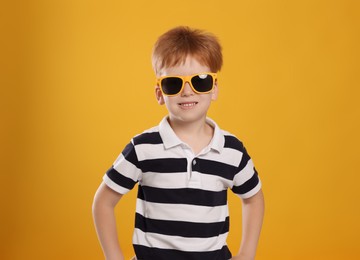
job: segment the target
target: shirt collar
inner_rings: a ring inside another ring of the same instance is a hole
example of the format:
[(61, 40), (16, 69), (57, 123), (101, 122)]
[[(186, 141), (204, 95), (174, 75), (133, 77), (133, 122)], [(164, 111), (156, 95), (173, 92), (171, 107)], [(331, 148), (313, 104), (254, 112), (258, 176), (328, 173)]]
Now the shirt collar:
[[(180, 145), (184, 144), (175, 133), (171, 127), (168, 121), (168, 116), (167, 116), (162, 119), (162, 120), (159, 125), (159, 132), (164, 144), (165, 149), (169, 149), (174, 147)], [(211, 125), (214, 129), (214, 134), (212, 139), (209, 145), (210, 148), (215, 150), (220, 153), (222, 150), (224, 146), (225, 142), (225, 138), (221, 130), (216, 123), (212, 119), (208, 118), (206, 118), (206, 122)]]

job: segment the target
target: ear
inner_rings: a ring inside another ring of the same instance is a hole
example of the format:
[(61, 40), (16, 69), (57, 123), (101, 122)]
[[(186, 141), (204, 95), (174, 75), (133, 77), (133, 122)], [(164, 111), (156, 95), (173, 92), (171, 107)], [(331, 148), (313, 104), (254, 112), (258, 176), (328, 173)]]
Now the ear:
[(159, 86), (157, 86), (159, 85), (155, 86), (155, 95), (157, 100), (159, 104), (160, 105), (161, 105), (165, 104), (164, 97)]
[(211, 97), (213, 101), (217, 100), (218, 96), (218, 88), (217, 79), (214, 85), (214, 87), (211, 93), (212, 97)]

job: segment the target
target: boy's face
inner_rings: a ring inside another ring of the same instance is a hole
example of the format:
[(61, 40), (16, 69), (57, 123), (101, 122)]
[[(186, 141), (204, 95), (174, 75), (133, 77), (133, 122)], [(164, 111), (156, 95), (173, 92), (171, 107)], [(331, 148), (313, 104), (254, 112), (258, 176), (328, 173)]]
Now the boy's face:
[[(174, 96), (167, 96), (162, 94), (159, 86), (156, 86), (155, 92), (159, 104), (161, 105), (165, 104), (169, 113), (170, 119), (172, 122), (176, 121), (179, 123), (188, 123), (205, 120), (207, 112), (212, 100), (216, 100), (218, 91), (217, 82), (215, 82), (214, 88), (210, 93), (200, 94), (195, 93), (187, 81), (181, 92)], [(193, 57), (189, 56), (184, 63), (170, 68), (165, 68), (160, 71), (160, 76), (186, 76), (199, 73), (210, 72), (210, 68), (201, 64)]]

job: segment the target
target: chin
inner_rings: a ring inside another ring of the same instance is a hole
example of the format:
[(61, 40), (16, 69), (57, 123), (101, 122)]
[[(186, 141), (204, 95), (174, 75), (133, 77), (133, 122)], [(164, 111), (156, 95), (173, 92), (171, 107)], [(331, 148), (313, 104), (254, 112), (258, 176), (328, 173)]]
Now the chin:
[(184, 113), (180, 115), (174, 114), (170, 115), (172, 119), (178, 121), (178, 122), (191, 123), (197, 122), (205, 120), (206, 117), (206, 113), (205, 115), (201, 115), (189, 114), (191, 113), (185, 114)]

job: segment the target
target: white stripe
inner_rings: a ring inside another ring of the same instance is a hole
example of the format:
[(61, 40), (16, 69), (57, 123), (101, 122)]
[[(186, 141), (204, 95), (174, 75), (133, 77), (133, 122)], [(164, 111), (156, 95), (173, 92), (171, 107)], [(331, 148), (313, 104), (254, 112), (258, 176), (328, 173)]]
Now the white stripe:
[(145, 133), (150, 133), (159, 132), (159, 126), (157, 126), (159, 125), (155, 126), (144, 131), (143, 132), (136, 135), (134, 137), (132, 140), (133, 142), (133, 139)]
[(201, 188), (205, 190), (218, 192), (219, 191), (225, 190), (228, 188), (233, 186), (233, 181), (231, 180), (226, 179), (216, 175), (203, 174), (199, 173), (201, 180)]
[(139, 161), (155, 159), (159, 159), (180, 158), (184, 158), (184, 153), (181, 147), (175, 147), (171, 149), (165, 150), (164, 144), (163, 143), (159, 144), (148, 144), (144, 143), (146, 144), (139, 144), (135, 146), (137, 156)]
[[(193, 171), (190, 175), (190, 180), (188, 173), (184, 172), (176, 173), (163, 173), (147, 172), (142, 174), (142, 179), (139, 183), (143, 186), (147, 186), (157, 188), (179, 189), (184, 188), (200, 188), (204, 190), (217, 192), (222, 191), (232, 186), (232, 181), (226, 179), (219, 176), (199, 173), (200, 172)], [(197, 185), (193, 186), (195, 182)]]
[(121, 186), (120, 186), (114, 182), (105, 174), (103, 177), (103, 180), (106, 185), (113, 190), (121, 194), (125, 194), (129, 192), (130, 190), (127, 189)]
[(253, 176), (255, 172), (254, 170), (254, 166), (252, 160), (250, 159), (247, 164), (242, 171), (241, 171), (235, 175), (234, 180), (234, 186), (239, 186), (243, 184)]
[(143, 133), (150, 133), (159, 132), (159, 126), (158, 125), (151, 128), (144, 131)]
[(228, 205), (214, 207), (200, 206), (181, 204), (172, 204), (158, 203), (146, 202), (140, 199), (137, 199), (136, 212), (147, 218), (159, 220), (164, 220), (181, 221), (199, 223), (212, 223), (224, 221), (228, 215)]
[(139, 183), (143, 186), (147, 186), (157, 188), (166, 188), (171, 189), (182, 188), (186, 188), (187, 186), (188, 179), (187, 174), (186, 172), (174, 173), (163, 173), (145, 172), (147, 173), (143, 173), (141, 182)]
[(136, 167), (135, 165), (130, 162), (126, 160), (122, 154), (120, 154), (113, 166), (115, 170), (126, 177), (131, 179), (136, 182), (137, 181), (139, 180), (139, 175), (141, 174), (141, 170)]
[(139, 229), (135, 228), (133, 238), (133, 244), (137, 245), (141, 245), (149, 247), (153, 247), (163, 249), (173, 249), (188, 252), (210, 251), (219, 250), (226, 244), (226, 240), (228, 233), (222, 234), (221, 235), (209, 238), (187, 238), (178, 236), (174, 236), (164, 235), (153, 233), (145, 233)]
[(222, 133), (225, 137), (228, 136), (234, 137), (237, 138), (234, 134), (232, 134), (229, 132), (225, 130), (221, 129), (220, 129)]
[(229, 148), (223, 148), (222, 152), (220, 153), (214, 152), (210, 152), (204, 155), (205, 156), (200, 156), (200, 158), (208, 160), (210, 160), (218, 162), (223, 163), (236, 167), (240, 164), (243, 154), (243, 153), (237, 150)]

